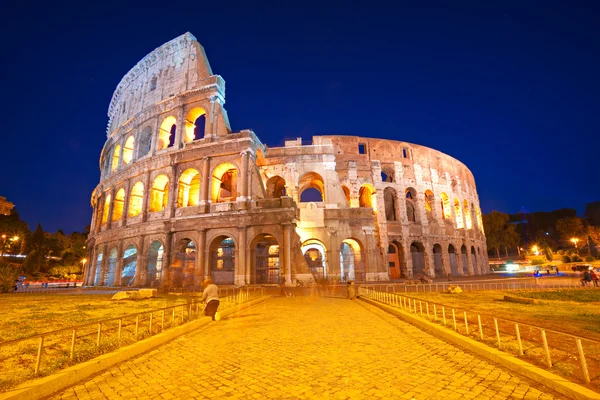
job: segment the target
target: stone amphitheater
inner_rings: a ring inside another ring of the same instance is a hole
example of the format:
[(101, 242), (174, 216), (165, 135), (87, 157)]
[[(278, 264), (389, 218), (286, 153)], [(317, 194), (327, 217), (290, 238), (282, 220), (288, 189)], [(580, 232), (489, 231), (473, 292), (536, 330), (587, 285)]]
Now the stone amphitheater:
[(283, 282), (287, 285), (305, 284), (326, 278), (337, 281), (390, 281), (424, 277), (475, 275), (489, 273), (486, 244), (474, 178), (467, 167), (454, 158), (433, 149), (405, 142), (353, 136), (314, 136), (311, 143), (303, 143), (302, 139), (285, 140), (283, 147), (267, 147), (251, 129), (232, 132), (225, 107), (225, 80), (212, 72), (203, 47), (189, 32), (168, 42), (148, 54), (124, 76), (114, 92), (108, 111), (107, 140), (100, 157), (101, 178), (91, 197), (93, 214), (87, 247), (90, 261), (83, 276), (87, 286), (112, 286), (197, 288), (207, 276), (222, 285), (274, 284)]

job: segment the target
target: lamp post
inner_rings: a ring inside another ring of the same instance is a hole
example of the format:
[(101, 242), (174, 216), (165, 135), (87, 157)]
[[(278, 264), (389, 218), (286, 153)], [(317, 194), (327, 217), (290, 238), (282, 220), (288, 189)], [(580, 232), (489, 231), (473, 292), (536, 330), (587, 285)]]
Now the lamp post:
[(577, 244), (580, 239), (576, 238), (571, 238), (570, 241), (575, 245), (578, 256), (579, 254), (578, 246)]

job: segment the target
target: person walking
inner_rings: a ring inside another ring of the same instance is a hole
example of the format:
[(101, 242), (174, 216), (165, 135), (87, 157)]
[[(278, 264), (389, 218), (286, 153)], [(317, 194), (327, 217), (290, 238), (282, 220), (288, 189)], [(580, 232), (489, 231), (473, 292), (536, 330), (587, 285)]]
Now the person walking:
[(595, 287), (599, 287), (599, 277), (597, 272), (592, 268), (590, 271), (591, 278), (593, 283)]
[(357, 299), (356, 298), (356, 294), (355, 285), (354, 281), (351, 280), (347, 282), (347, 298), (351, 300)]
[[(589, 270), (585, 270), (583, 273), (583, 276), (581, 280), (582, 284), (582, 286), (586, 286), (592, 281), (592, 277), (590, 272)], [(590, 268), (591, 270), (591, 267)]]
[(202, 302), (204, 302), (205, 306), (204, 310), (205, 316), (210, 316), (214, 322), (220, 320), (220, 315), (218, 311), (218, 308), (220, 304), (217, 285), (213, 283), (212, 278), (208, 278), (203, 281), (204, 288), (202, 296)]

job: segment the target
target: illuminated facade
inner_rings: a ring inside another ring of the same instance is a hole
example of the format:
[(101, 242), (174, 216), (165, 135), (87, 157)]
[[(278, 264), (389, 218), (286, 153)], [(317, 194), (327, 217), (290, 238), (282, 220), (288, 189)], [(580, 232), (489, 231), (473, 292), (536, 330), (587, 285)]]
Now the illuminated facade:
[(92, 195), (93, 214), (88, 245), (91, 261), (83, 277), (87, 285), (194, 287), (210, 275), (217, 283), (237, 285), (279, 283), (283, 277), (288, 285), (326, 277), (337, 280), (382, 281), (414, 277), (481, 274), (489, 272), (479, 203), (472, 174), (462, 163), (436, 150), (404, 142), (345, 136), (316, 136), (306, 146), (300, 139), (286, 141), (284, 147), (267, 148), (251, 129), (232, 133), (225, 108), (225, 80), (213, 74), (202, 47), (188, 32), (154, 50), (125, 75), (115, 91), (109, 109), (108, 139), (100, 156), (101, 180)]
[(10, 215), (14, 206), (14, 204), (6, 199), (6, 197), (0, 196), (0, 214), (3, 215)]

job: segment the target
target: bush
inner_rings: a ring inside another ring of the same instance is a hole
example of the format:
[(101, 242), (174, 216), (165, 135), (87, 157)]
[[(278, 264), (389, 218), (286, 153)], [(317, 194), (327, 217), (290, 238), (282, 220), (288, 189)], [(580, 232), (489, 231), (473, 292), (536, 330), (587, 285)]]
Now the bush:
[(545, 263), (546, 262), (546, 258), (544, 256), (540, 256), (538, 257), (534, 257), (530, 259), (531, 263), (531, 265), (540, 265)]
[(594, 257), (590, 255), (590, 256), (585, 257), (585, 261), (587, 262), (591, 262), (594, 261)]
[(574, 262), (581, 262), (582, 260), (580, 256), (576, 255), (572, 255), (571, 257), (571, 261)]
[(567, 255), (563, 255), (561, 260), (562, 260), (563, 263), (569, 263), (571, 262), (571, 258)]
[(563, 254), (564, 256), (564, 250), (561, 249), (560, 251), (559, 249), (557, 253), (562, 256)]
[(0, 263), (0, 293), (5, 293), (10, 292), (14, 289), (16, 281), (19, 275), (19, 269), (12, 266), (6, 263)]

